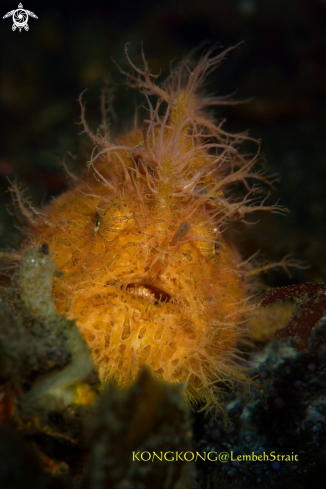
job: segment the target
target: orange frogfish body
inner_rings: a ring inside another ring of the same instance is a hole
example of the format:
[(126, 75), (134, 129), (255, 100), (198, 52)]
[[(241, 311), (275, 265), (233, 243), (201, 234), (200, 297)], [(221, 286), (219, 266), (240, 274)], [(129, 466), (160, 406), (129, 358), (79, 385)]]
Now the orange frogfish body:
[[(142, 70), (135, 66), (126, 54), (133, 71), (127, 74), (128, 85), (141, 91), (146, 96), (148, 112), (140, 127), (112, 141), (107, 137), (91, 134), (82, 114), (86, 132), (92, 137), (96, 146), (86, 172), (72, 188), (43, 209), (41, 217), (29, 227), (25, 248), (36, 243), (48, 242), (55, 265), (64, 274), (55, 280), (53, 293), (59, 313), (75, 321), (89, 345), (102, 382), (114, 381), (119, 387), (129, 386), (134, 380), (144, 364), (159, 378), (167, 382), (185, 384), (185, 396), (191, 403), (202, 402), (207, 406), (216, 405), (218, 392), (223, 383), (246, 377), (237, 360), (238, 346), (244, 336), (245, 322), (252, 307), (248, 301), (248, 281), (237, 250), (225, 235), (227, 220), (242, 220), (246, 214), (266, 207), (252, 204), (250, 180), (256, 177), (253, 169), (258, 157), (241, 156), (237, 148), (246, 136), (229, 134), (207, 114), (206, 108), (226, 101), (198, 93), (205, 75), (212, 71), (223, 58), (228, 50), (216, 55), (210, 50), (195, 66), (189, 61), (180, 63), (162, 86), (156, 84), (145, 60)], [(249, 191), (240, 201), (226, 197), (226, 189), (240, 181)]]

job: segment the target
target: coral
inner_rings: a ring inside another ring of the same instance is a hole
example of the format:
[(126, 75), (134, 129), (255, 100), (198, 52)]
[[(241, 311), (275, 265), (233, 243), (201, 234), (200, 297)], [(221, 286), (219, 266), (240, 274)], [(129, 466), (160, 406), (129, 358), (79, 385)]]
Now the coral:
[[(50, 256), (47, 245), (43, 245), (38, 249), (32, 248), (24, 254), (8, 286), (0, 288), (0, 451), (1, 455), (0, 470), (0, 486), (5, 489), (20, 487), (35, 488), (70, 487), (66, 481), (55, 480), (52, 476), (63, 478), (69, 474), (69, 468), (66, 462), (62, 461), (62, 446), (69, 446), (71, 451), (81, 440), (82, 425), (81, 418), (85, 418), (92, 406), (96, 397), (99, 380), (87, 344), (72, 321), (62, 317), (57, 312), (52, 294), (53, 275), (59, 274)], [(53, 444), (61, 448), (58, 452), (50, 448)]]
[(91, 355), (86, 343), (73, 322), (62, 317), (57, 312), (52, 295), (53, 276), (58, 273), (50, 256), (47, 244), (38, 249), (31, 249), (26, 252), (11, 280), (13, 286), (1, 288), (0, 319), (0, 350), (1, 354), (0, 373), (0, 380), (9, 384), (17, 392), (14, 400), (18, 412), (39, 410), (49, 412), (56, 409), (62, 410), (73, 403), (80, 405), (90, 404), (95, 400), (96, 391), (93, 385), (96, 374)]
[[(146, 369), (140, 375), (135, 384), (125, 391), (121, 391), (110, 385), (102, 397), (88, 434), (88, 443), (92, 448), (89, 471), (83, 486), (84, 489), (104, 489), (108, 487), (115, 489), (122, 488), (147, 489), (151, 488), (182, 489), (186, 487), (190, 489), (198, 487), (192, 475), (196, 473), (193, 464), (175, 460), (171, 463), (163, 458), (161, 453), (170, 452), (168, 459), (174, 451), (182, 454), (193, 449), (190, 414), (183, 400), (180, 386), (167, 386), (154, 379)], [(155, 452), (159, 456), (150, 462), (140, 461), (142, 452), (147, 452), (144, 459)]]
[(248, 322), (249, 330), (248, 328), (248, 333), (253, 340), (255, 344), (259, 344), (261, 345), (269, 343), (273, 340), (274, 333), (287, 325), (293, 314), (296, 305), (289, 299), (285, 301), (272, 303), (265, 308), (260, 308), (256, 310), (254, 315)]
[[(217, 67), (231, 49), (216, 54), (211, 48), (196, 65), (190, 57), (177, 65), (163, 85), (157, 83), (142, 52), (144, 68), (137, 68), (125, 50), (132, 73), (120, 71), (126, 75), (128, 85), (143, 93), (147, 102), (147, 115), (139, 126), (112, 141), (104, 123), (104, 133), (93, 134), (86, 122), (85, 107), (80, 99), (84, 132), (90, 136), (95, 145), (87, 170), (73, 188), (39, 211), (20, 198), (17, 183), (11, 186), (15, 204), (29, 222), (23, 249), (47, 241), (56, 267), (64, 274), (55, 279), (53, 293), (58, 311), (69, 319), (76, 319), (78, 327), (90, 346), (100, 377), (104, 383), (113, 380), (120, 386), (128, 386), (133, 382), (142, 366), (147, 365), (156, 376), (168, 382), (186, 384), (185, 395), (191, 404), (202, 400), (206, 408), (218, 405), (218, 396), (224, 384), (235, 380), (248, 381), (245, 372), (238, 362), (238, 345), (243, 340), (246, 320), (255, 306), (250, 299), (250, 265), (242, 263), (234, 244), (227, 237), (225, 231), (228, 220), (245, 221), (246, 216), (256, 211), (287, 212), (281, 205), (264, 205), (268, 196), (261, 198), (262, 189), (255, 182), (273, 187), (275, 176), (268, 177), (259, 156), (259, 144), (244, 134), (230, 134), (224, 130), (222, 122), (214, 122), (208, 108), (234, 103), (226, 98), (206, 96), (201, 88), (206, 77)], [(256, 154), (251, 155), (239, 153), (239, 146), (244, 141), (256, 145)], [(230, 193), (238, 183), (244, 188), (244, 195), (238, 199)], [(105, 99), (102, 104), (104, 114), (108, 106)]]
[(306, 350), (309, 346), (309, 341), (312, 330), (325, 313), (326, 309), (326, 299), (325, 295), (326, 287), (326, 283), (316, 283), (312, 282), (273, 289), (269, 290), (260, 305), (265, 308), (267, 305), (279, 300), (291, 297), (297, 298), (297, 306), (292, 318), (285, 326), (274, 333), (274, 338), (279, 339), (293, 337), (293, 345), (299, 350)]
[(224, 400), (232, 425), (223, 433), (223, 422), (212, 420), (198, 424), (202, 430), (195, 429), (195, 439), (199, 450), (212, 450), (233, 453), (235, 459), (238, 454), (269, 454), (274, 451), (278, 454), (297, 454), (299, 459), (285, 462), (275, 460), (247, 461), (233, 461), (213, 466), (208, 464), (198, 467), (200, 484), (205, 481), (208, 472), (212, 487), (219, 487), (219, 481), (224, 478), (230, 483), (230, 487), (256, 488), (260, 487), (266, 489), (286, 487), (303, 489), (311, 486), (324, 487), (324, 473), (326, 440), (325, 365), (326, 324), (323, 319), (313, 331), (309, 350), (302, 352), (292, 347), (288, 338), (271, 343), (252, 357), (253, 372), (256, 376), (257, 382), (265, 391), (265, 399), (261, 397), (259, 390), (252, 390), (250, 395), (240, 391), (226, 395)]
[(0, 426), (0, 483), (1, 489), (19, 489), (23, 487), (26, 489), (67, 489), (71, 487), (67, 482), (51, 476), (43, 472), (36, 454), (27, 441), (22, 439), (15, 431), (7, 426)]

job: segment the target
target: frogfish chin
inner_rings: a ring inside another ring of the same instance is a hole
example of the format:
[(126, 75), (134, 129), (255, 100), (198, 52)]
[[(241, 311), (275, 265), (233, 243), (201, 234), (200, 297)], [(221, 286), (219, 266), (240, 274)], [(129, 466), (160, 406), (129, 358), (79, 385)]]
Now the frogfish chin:
[[(34, 214), (28, 227), (23, 249), (35, 244), (48, 243), (55, 266), (64, 273), (54, 281), (53, 294), (59, 313), (76, 321), (78, 328), (87, 341), (102, 382), (114, 381), (120, 387), (129, 386), (145, 364), (157, 378), (170, 383), (184, 383), (184, 395), (190, 404), (200, 403), (206, 409), (219, 405), (219, 393), (223, 386), (237, 380), (247, 381), (245, 370), (238, 364), (239, 344), (244, 340), (247, 320), (254, 307), (250, 299), (249, 273), (234, 244), (224, 233), (230, 220), (244, 220), (247, 214), (258, 210), (283, 211), (279, 206), (267, 206), (260, 200), (256, 180), (269, 182), (265, 174), (255, 170), (259, 157), (259, 144), (255, 156), (242, 155), (238, 147), (249, 137), (244, 134), (230, 134), (208, 112), (210, 107), (228, 104), (227, 98), (209, 96), (202, 91), (202, 83), (231, 49), (216, 53), (215, 49), (208, 50), (197, 64), (188, 59), (178, 64), (164, 83), (158, 86), (143, 54), (143, 68), (138, 68), (125, 51), (131, 71), (125, 73), (128, 85), (143, 93), (146, 103), (146, 118), (134, 129), (112, 140), (108, 134), (92, 133), (85, 120), (85, 108), (82, 103), (82, 122), (95, 147), (85, 173), (76, 181), (71, 189)], [(238, 199), (232, 191), (238, 183), (245, 191)]]

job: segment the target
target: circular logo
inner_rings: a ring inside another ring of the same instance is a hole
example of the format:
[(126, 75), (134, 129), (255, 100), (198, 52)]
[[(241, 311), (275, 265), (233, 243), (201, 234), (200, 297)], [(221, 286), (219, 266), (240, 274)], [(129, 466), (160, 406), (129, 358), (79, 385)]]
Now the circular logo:
[(27, 26), (28, 19), (28, 15), (25, 9), (16, 9), (13, 15), (13, 21), (16, 27), (21, 28), (25, 27), (26, 24)]

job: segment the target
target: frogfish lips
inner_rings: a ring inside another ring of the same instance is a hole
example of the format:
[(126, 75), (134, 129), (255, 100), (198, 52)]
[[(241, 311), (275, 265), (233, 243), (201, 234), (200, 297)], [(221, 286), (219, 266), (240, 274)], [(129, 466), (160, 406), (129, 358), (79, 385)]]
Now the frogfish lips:
[(171, 300), (171, 295), (161, 288), (145, 283), (132, 282), (127, 284), (126, 289), (129, 293), (133, 294), (136, 296), (145, 297), (156, 305), (159, 303), (168, 302)]

